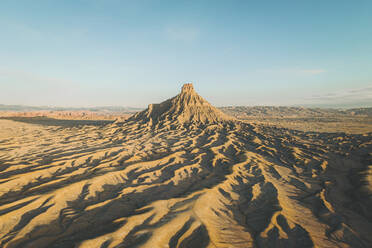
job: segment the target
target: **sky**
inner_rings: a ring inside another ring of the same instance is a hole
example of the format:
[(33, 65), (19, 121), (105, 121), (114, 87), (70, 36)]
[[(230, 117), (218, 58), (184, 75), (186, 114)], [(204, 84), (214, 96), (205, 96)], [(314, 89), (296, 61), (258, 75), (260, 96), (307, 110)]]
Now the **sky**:
[(178, 94), (183, 83), (192, 82), (198, 93), (216, 106), (247, 105), (293, 105), (357, 107), (372, 107), (372, 1), (327, 0), (299, 1), (240, 1), (236, 0), (186, 1), (62, 0), (0, 0), (0, 104), (17, 104), (37, 106), (89, 107), (94, 106), (121, 106), (144, 107), (151, 103), (157, 103)]

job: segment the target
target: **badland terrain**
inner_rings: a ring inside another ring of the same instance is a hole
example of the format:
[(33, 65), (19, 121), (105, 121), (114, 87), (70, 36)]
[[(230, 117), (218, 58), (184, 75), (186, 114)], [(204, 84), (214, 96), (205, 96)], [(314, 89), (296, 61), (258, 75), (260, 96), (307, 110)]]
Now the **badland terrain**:
[(248, 108), (240, 107), (215, 108), (195, 92), (192, 84), (185, 84), (180, 94), (159, 104), (150, 104), (147, 109), (112, 121), (112, 117), (94, 118), (71, 114), (39, 117), (12, 114), (0, 119), (0, 247), (102, 247), (211, 247), (372, 247), (372, 135), (370, 113), (366, 110), (333, 113), (293, 108), (271, 109), (262, 107)]

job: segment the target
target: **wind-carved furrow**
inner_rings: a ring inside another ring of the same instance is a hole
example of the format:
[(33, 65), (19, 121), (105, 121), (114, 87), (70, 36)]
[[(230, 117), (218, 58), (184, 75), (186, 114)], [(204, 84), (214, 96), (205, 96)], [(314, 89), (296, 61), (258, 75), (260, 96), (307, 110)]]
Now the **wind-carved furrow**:
[(303, 132), (242, 122), (223, 114), (198, 95), (188, 83), (177, 96), (162, 103), (151, 105), (144, 111), (136, 114), (126, 121), (119, 121), (104, 126), (52, 127), (1, 120), (0, 125), (6, 126), (8, 132), (0, 132), (0, 246), (5, 248), (22, 247), (77, 247), (82, 248), (103, 247), (107, 248), (120, 247), (180, 247), (233, 248), (260, 247), (370, 247), (372, 223), (368, 209), (372, 206), (370, 170), (372, 143), (371, 134), (361, 135), (346, 135)]

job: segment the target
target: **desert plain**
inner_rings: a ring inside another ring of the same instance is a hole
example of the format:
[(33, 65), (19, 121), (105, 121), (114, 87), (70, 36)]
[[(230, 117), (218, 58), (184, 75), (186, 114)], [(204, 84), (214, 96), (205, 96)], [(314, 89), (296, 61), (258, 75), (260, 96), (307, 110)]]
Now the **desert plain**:
[(178, 95), (159, 104), (151, 104), (144, 111), (120, 116), (79, 113), (57, 113), (47, 116), (2, 113), (0, 121), (0, 247), (8, 248), (19, 247), (98, 247), (102, 248), (125, 247), (181, 247), (185, 248), (204, 247), (212, 248), (251, 247), (372, 247), (372, 123), (370, 114), (358, 111), (333, 113), (293, 108), (215, 108), (195, 92), (192, 84), (185, 84)]

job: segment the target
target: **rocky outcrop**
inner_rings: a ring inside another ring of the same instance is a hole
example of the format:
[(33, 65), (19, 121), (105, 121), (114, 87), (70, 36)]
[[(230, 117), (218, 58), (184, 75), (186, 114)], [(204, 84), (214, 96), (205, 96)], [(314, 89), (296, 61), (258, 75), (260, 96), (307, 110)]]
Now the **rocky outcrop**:
[(225, 114), (218, 109), (214, 107), (197, 93), (191, 83), (183, 84), (183, 86), (180, 94), (159, 104), (150, 104), (147, 109), (135, 115), (128, 120), (130, 122), (144, 123), (155, 126), (194, 124), (214, 124), (233, 120), (233, 118)]

